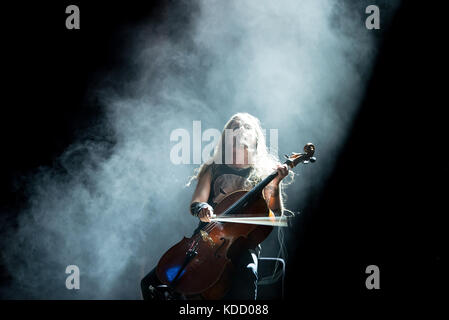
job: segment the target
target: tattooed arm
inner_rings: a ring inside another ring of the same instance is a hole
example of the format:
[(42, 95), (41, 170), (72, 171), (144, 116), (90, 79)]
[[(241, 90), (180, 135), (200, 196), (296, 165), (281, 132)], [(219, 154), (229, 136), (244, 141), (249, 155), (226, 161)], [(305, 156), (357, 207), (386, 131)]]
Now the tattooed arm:
[(265, 187), (263, 191), (263, 195), (268, 207), (272, 211), (276, 214), (281, 214), (283, 209), (282, 196), (281, 189), (281, 185), (280, 183), (283, 178), (288, 175), (288, 165), (277, 165), (278, 176), (274, 179)]
[(282, 205), (280, 189), (280, 185), (272, 182), (271, 183), (267, 185), (264, 189), (264, 197), (267, 204), (267, 205), (271, 211), (276, 214), (276, 215), (281, 213)]

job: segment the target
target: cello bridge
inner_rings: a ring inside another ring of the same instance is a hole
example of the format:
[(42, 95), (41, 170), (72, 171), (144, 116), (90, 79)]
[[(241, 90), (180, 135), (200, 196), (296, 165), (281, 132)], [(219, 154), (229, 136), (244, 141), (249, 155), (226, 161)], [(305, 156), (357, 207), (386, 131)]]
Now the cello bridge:
[(208, 242), (211, 246), (215, 246), (215, 242), (213, 240), (206, 231), (202, 230), (201, 229), (200, 233), (203, 241)]

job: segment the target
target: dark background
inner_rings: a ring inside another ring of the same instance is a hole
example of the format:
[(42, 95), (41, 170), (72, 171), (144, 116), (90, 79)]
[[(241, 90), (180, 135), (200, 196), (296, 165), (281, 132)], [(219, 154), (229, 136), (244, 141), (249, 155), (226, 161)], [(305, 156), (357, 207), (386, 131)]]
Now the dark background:
[[(410, 296), (439, 296), (448, 277), (443, 271), (443, 234), (446, 230), (442, 220), (447, 212), (443, 202), (447, 193), (448, 170), (445, 107), (446, 72), (443, 64), (447, 55), (442, 49), (443, 29), (442, 8), (406, 1), (399, 9), (381, 43), (380, 54), (354, 127), (325, 190), (314, 195), (293, 229), (297, 242), (290, 250), (286, 282), (286, 298), (355, 299), (377, 299)], [(65, 9), (69, 1), (9, 5), (2, 6), (3, 100), (1, 111), (1, 161), (0, 165), (2, 228), (14, 228), (15, 217), (26, 201), (22, 177), (43, 165), (51, 165), (57, 156), (76, 139), (82, 137), (85, 129), (101, 123), (101, 109), (92, 101), (86, 101), (86, 94), (100, 72), (125, 65), (120, 53), (123, 45), (118, 36), (123, 27), (150, 18), (160, 20), (168, 2), (147, 1), (134, 4), (115, 4), (104, 1), (76, 1), (81, 9), (81, 30), (73, 31), (65, 29)], [(380, 266), (380, 290), (366, 290), (365, 285), (365, 267), (371, 264)], [(8, 282), (8, 274), (2, 269), (1, 282)]]

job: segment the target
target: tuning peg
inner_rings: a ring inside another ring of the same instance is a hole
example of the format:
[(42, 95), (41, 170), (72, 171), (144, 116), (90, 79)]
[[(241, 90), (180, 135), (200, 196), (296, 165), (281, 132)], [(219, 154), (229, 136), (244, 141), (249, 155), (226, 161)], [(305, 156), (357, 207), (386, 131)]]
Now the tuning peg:
[(309, 159), (311, 163), (314, 163), (316, 161), (316, 157), (312, 157)]
[(286, 154), (284, 154), (284, 157), (287, 159), (290, 157)]

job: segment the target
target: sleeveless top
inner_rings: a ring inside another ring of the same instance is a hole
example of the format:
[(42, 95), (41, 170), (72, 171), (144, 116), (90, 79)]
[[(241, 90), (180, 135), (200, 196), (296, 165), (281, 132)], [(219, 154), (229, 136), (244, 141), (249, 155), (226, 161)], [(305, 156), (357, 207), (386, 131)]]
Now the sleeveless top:
[(245, 187), (244, 184), (245, 181), (251, 172), (252, 167), (244, 168), (234, 168), (229, 166), (225, 164), (217, 164), (213, 163), (211, 166), (211, 183), (210, 194), (207, 202), (215, 209), (216, 204), (218, 203), (230, 193), (237, 190), (249, 190), (252, 188)]
[[(212, 163), (209, 169), (211, 170), (211, 179), (210, 194), (207, 203), (214, 208), (217, 204), (219, 202), (230, 193), (237, 190), (249, 190), (252, 189), (244, 186), (244, 182), (251, 172), (252, 168), (251, 166), (247, 168), (234, 168), (229, 166), (225, 164), (220, 164)], [(200, 221), (198, 226), (194, 232), (195, 234), (208, 223)]]

